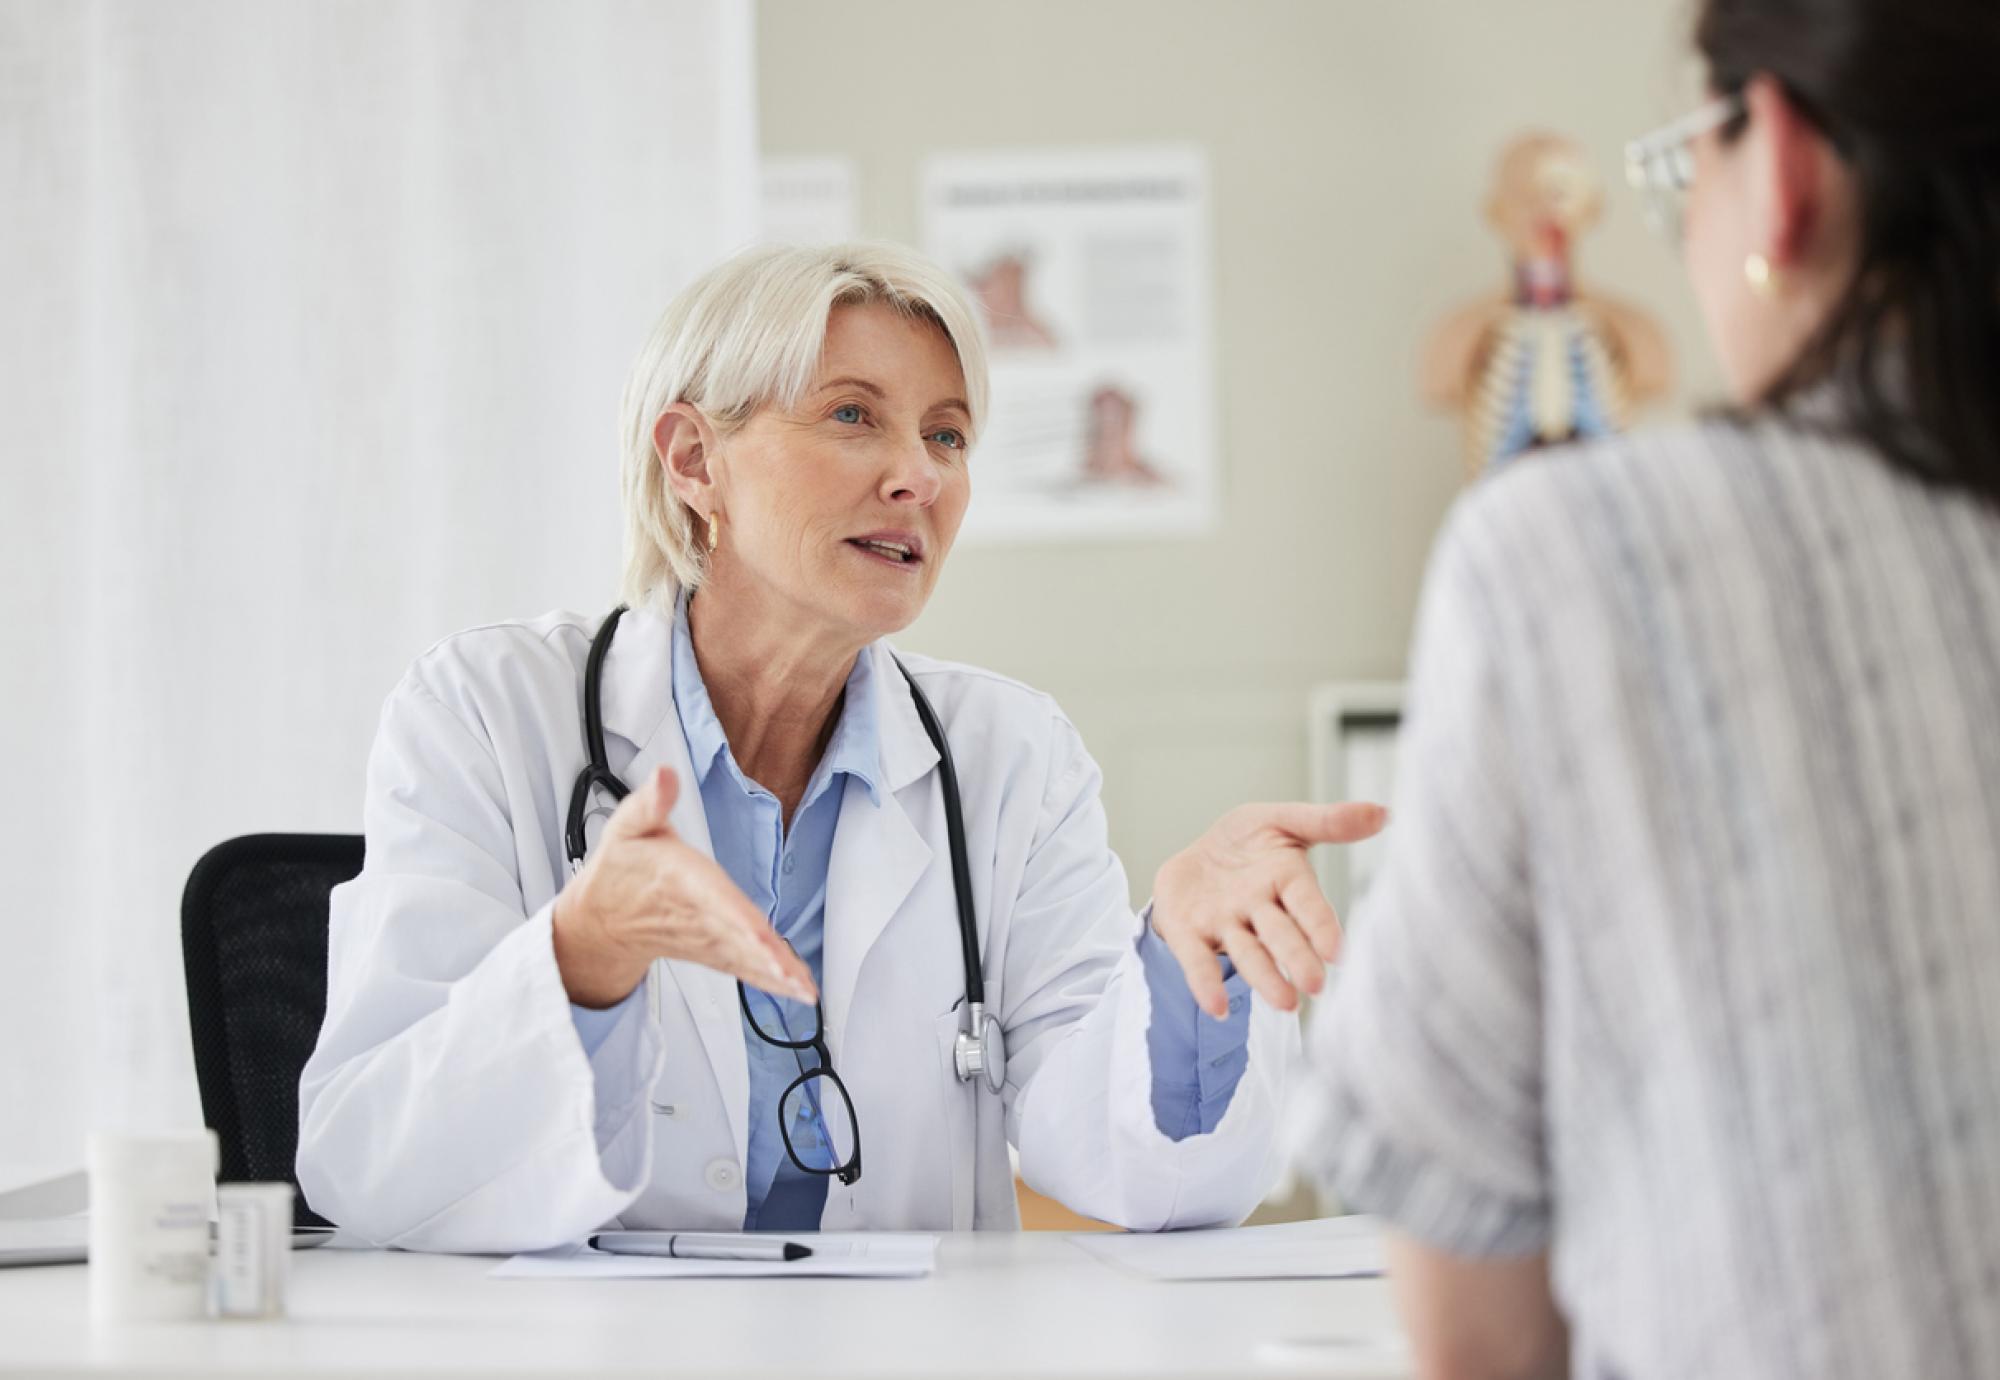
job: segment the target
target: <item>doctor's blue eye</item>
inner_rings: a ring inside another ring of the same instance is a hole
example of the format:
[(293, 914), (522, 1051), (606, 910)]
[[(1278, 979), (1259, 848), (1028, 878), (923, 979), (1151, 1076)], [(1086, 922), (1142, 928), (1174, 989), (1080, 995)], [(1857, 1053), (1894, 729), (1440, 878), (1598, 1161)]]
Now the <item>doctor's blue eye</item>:
[(948, 428), (932, 433), (930, 440), (954, 449), (963, 449), (966, 443), (962, 433)]
[(863, 411), (858, 405), (848, 404), (835, 409), (832, 415), (834, 420), (846, 423), (859, 423), (863, 418)]

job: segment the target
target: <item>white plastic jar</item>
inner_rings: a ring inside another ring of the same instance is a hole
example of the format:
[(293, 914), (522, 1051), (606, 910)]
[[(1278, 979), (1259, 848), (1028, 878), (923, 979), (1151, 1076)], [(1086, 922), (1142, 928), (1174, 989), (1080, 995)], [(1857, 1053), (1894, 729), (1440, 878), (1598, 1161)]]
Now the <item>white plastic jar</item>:
[(217, 1187), (217, 1224), (214, 1280), (216, 1316), (226, 1318), (269, 1318), (283, 1315), (294, 1211), (294, 1188), (289, 1182), (226, 1183)]
[(92, 1319), (99, 1324), (201, 1319), (207, 1315), (210, 1273), (210, 1222), (219, 1158), (218, 1143), (213, 1131), (133, 1135), (95, 1133), (89, 1138), (89, 1277)]

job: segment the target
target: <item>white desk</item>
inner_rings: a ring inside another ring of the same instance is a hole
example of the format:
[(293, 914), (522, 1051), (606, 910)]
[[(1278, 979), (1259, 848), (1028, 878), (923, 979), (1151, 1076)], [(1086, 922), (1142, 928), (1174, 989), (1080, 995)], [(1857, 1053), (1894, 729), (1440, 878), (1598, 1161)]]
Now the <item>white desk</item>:
[(535, 1281), (488, 1279), (494, 1260), (323, 1248), (294, 1254), (289, 1319), (277, 1322), (215, 1322), (94, 1330), (89, 1324), (84, 1266), (0, 1269), (0, 1376), (62, 1374), (196, 1377), (266, 1375), (594, 1377), (653, 1375), (820, 1380), (865, 1376), (1036, 1377), (1405, 1376), (1409, 1365), (1384, 1280), (1156, 1283), (1100, 1263), (1057, 1234), (992, 1234), (946, 1236), (935, 1275), (921, 1280)]

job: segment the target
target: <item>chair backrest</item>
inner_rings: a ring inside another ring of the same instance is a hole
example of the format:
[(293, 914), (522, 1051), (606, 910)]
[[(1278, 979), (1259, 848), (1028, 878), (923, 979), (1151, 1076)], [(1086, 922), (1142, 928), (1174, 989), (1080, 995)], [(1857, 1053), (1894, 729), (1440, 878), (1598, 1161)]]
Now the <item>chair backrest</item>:
[[(295, 1186), (298, 1078), (317, 1041), (325, 1010), (330, 891), (362, 870), (363, 838), (356, 835), (262, 834), (231, 839), (206, 853), (191, 872), (182, 900), (182, 939), (194, 1057), (206, 1124), (219, 1136), (221, 1181), (289, 1181)], [(326, 1225), (299, 1196), (297, 1224)]]

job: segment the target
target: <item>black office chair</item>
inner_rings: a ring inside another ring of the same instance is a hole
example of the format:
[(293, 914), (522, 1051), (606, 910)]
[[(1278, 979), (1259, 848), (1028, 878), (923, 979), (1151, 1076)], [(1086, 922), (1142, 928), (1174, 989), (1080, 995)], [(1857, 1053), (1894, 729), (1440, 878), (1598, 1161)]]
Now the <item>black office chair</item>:
[[(220, 1139), (220, 1181), (297, 1181), (295, 1170), (298, 1078), (317, 1041), (326, 1005), (329, 892), (361, 871), (364, 839), (353, 835), (262, 834), (234, 838), (208, 851), (193, 868), (182, 898), (182, 939), (193, 1052), (205, 1119)], [(296, 1201), (296, 1225), (326, 1226), (299, 1195)]]

